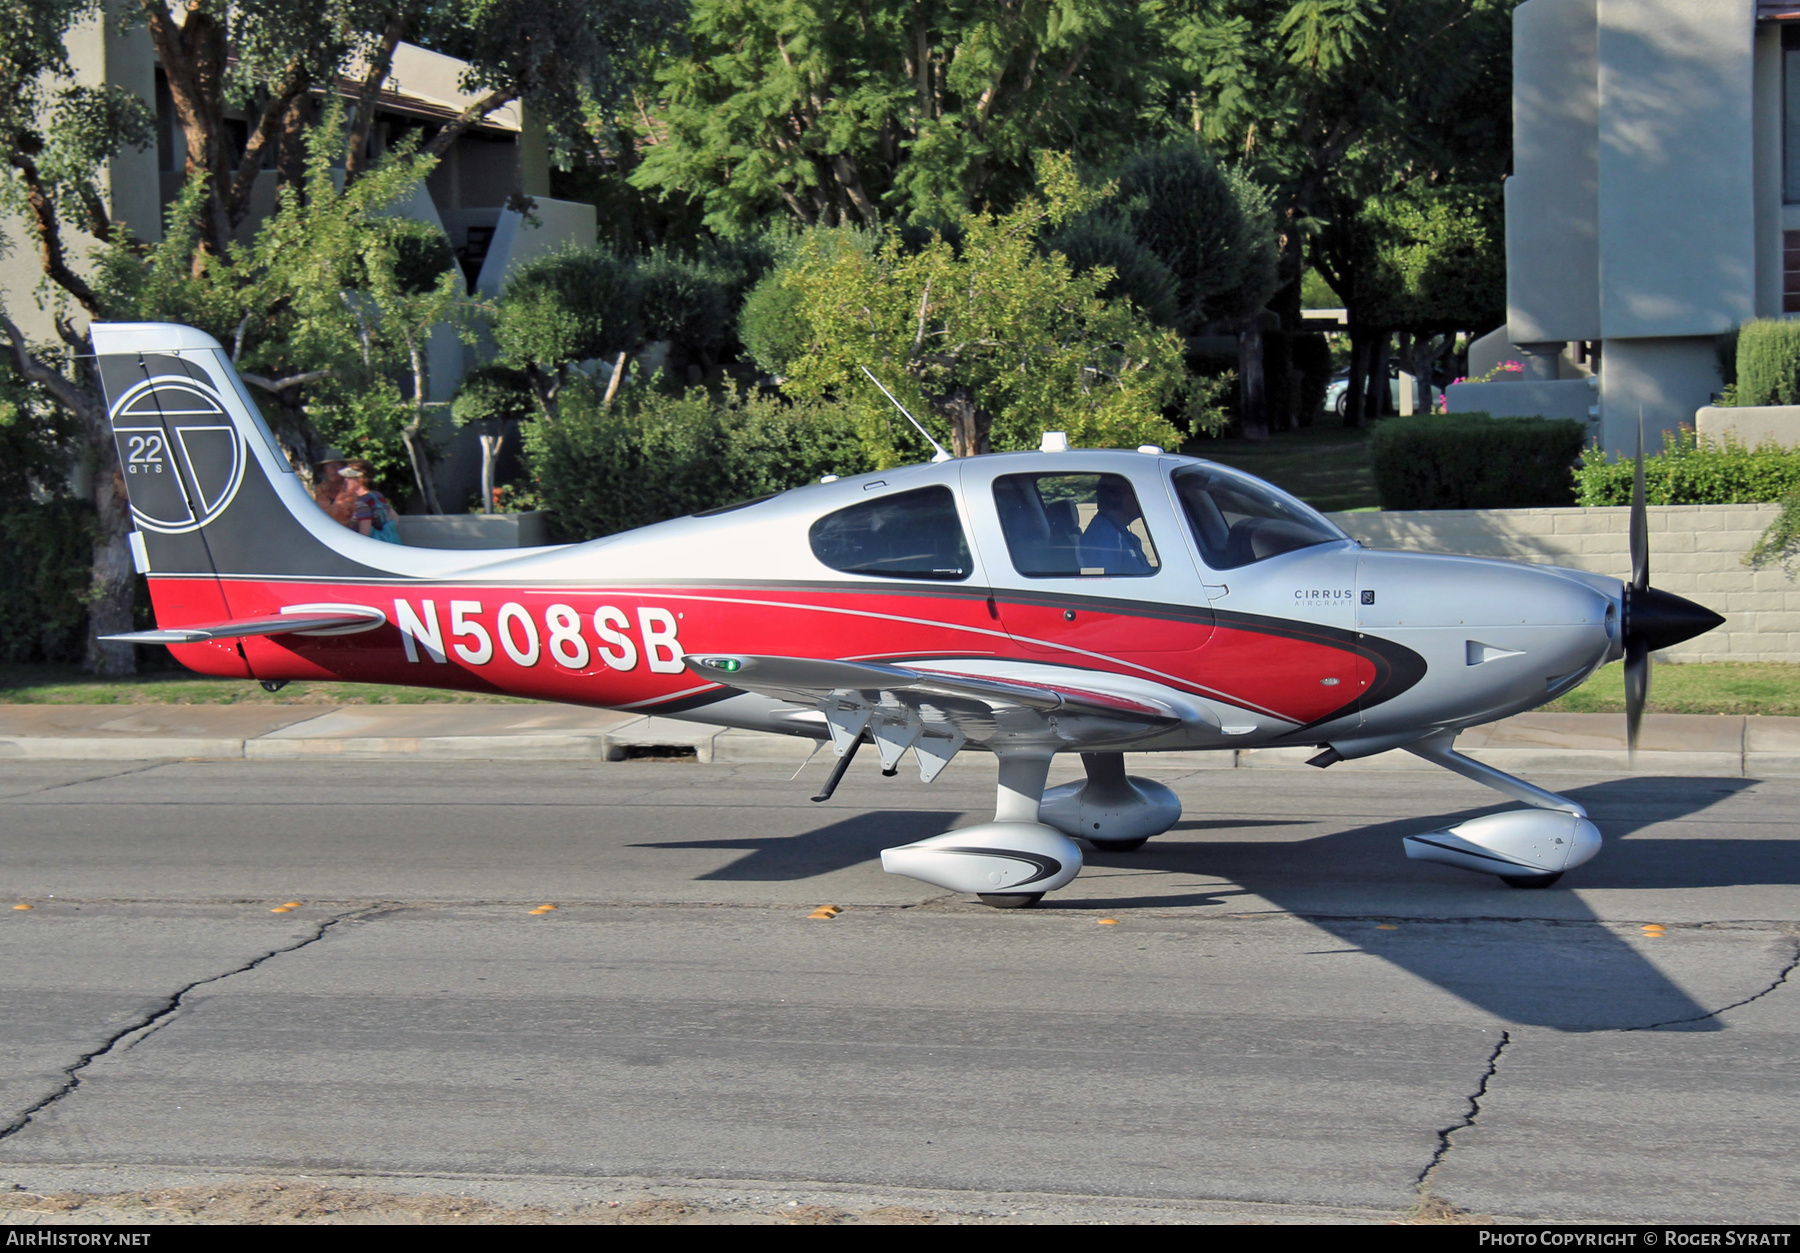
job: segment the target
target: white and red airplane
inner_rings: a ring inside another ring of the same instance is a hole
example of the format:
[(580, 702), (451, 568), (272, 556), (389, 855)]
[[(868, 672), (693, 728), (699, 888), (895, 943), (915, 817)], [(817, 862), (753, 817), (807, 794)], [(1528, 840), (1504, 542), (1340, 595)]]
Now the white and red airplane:
[[(114, 638), (164, 645), (198, 673), (263, 681), (334, 679), (494, 692), (801, 736), (832, 743), (839, 759), (818, 800), (829, 797), (861, 744), (872, 743), (888, 775), (910, 749), (926, 783), (966, 748), (996, 754), (1000, 779), (994, 820), (883, 852), (883, 867), (1004, 907), (1031, 904), (1080, 872), (1081, 845), (1128, 851), (1177, 822), (1181, 803), (1165, 785), (1125, 775), (1123, 752), (1315, 745), (1314, 766), (1403, 748), (1530, 805), (1405, 839), (1409, 856), (1495, 874), (1516, 887), (1546, 886), (1599, 851), (1600, 835), (1578, 804), (1455, 752), (1458, 731), (1552, 701), (1611, 659), (1626, 657), (1633, 742), (1647, 689), (1648, 654), (1720, 624), (1717, 614), (1648, 586), (1641, 483), (1633, 516), (1634, 580), (1466, 557), (1366, 550), (1312, 508), (1252, 476), (1159, 449), (1006, 453), (825, 480), (765, 499), (578, 544), (499, 552), (399, 548), (337, 524), (312, 501), (216, 340), (178, 324), (96, 324), (91, 330), (136, 528), (131, 550), (151, 589), (158, 629)], [(1080, 751), (1087, 781), (1045, 790), (1053, 754)]]

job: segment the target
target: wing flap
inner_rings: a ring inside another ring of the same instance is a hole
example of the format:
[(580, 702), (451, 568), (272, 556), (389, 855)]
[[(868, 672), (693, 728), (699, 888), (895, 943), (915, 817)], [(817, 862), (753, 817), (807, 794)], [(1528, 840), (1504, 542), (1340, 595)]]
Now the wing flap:
[(702, 677), (725, 685), (810, 704), (835, 692), (887, 693), (972, 699), (994, 706), (1023, 708), (1045, 714), (1057, 712), (1144, 721), (1152, 726), (1180, 722), (1182, 715), (1176, 708), (1146, 698), (1096, 691), (1075, 685), (997, 679), (945, 670), (906, 667), (870, 662), (763, 656), (689, 656), (685, 659), (689, 670)]

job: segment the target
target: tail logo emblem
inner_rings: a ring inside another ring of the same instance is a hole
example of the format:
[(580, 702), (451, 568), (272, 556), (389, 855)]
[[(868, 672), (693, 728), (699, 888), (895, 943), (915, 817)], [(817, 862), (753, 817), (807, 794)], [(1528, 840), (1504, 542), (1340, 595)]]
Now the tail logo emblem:
[(206, 384), (187, 377), (163, 376), (138, 384), (123, 396), (111, 415), (114, 436), (134, 518), (141, 528), (167, 534), (194, 532), (219, 516), (230, 504), (242, 483), (246, 458), (246, 445), (218, 392)]

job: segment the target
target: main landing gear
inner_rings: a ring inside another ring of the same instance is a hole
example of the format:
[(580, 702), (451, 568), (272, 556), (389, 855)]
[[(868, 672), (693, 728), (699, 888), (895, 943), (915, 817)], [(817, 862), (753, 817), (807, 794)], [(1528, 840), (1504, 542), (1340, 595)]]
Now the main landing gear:
[(1083, 753), (1088, 780), (1044, 790), (1052, 753), (1039, 748), (999, 750), (999, 781), (994, 820), (882, 852), (883, 869), (954, 891), (977, 895), (984, 903), (997, 908), (1024, 908), (1073, 880), (1082, 868), (1082, 852), (1071, 836), (1078, 835), (1104, 851), (1129, 851), (1172, 826), (1181, 817), (1180, 801), (1170, 789), (1151, 780), (1126, 776), (1121, 753)]

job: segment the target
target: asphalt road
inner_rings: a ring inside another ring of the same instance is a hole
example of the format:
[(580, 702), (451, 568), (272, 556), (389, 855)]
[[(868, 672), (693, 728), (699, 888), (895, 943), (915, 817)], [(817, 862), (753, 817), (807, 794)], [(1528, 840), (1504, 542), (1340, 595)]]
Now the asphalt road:
[(806, 802), (823, 765), (791, 784), (783, 767), (642, 763), (7, 763), (0, 782), (0, 1183), (28, 1195), (307, 1175), (400, 1191), (461, 1190), (511, 1203), (681, 1196), (714, 1217), (794, 1202), (1013, 1218), (1391, 1218), (1429, 1194), (1467, 1212), (1526, 1219), (1800, 1221), (1800, 846), (1794, 831), (1800, 779), (1535, 777), (1586, 802), (1609, 846), (1555, 889), (1530, 893), (1402, 857), (1399, 837), (1490, 808), (1491, 793), (1447, 774), (1295, 769), (1167, 773), (1188, 811), (1179, 827), (1134, 855), (1094, 855), (1078, 881), (1034, 910), (1000, 912), (879, 871), (878, 850), (991, 814), (992, 764), (960, 761), (932, 788), (859, 771), (827, 805)]

